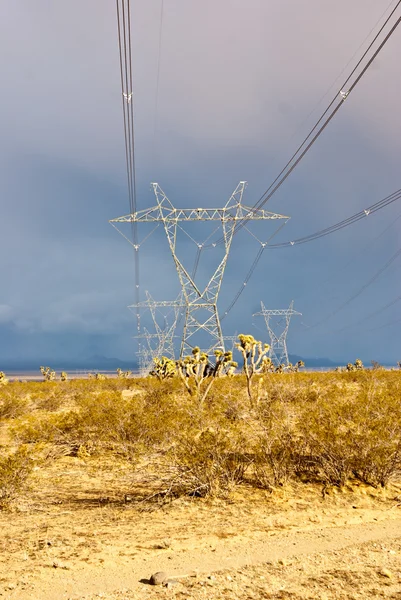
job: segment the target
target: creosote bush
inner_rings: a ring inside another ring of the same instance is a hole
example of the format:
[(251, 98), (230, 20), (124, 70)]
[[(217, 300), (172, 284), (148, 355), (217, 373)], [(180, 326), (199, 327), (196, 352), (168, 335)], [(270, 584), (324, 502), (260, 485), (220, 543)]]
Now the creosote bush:
[[(312, 373), (285, 371), (278, 375), (270, 371), (260, 371), (252, 394), (259, 400), (250, 404), (245, 372), (232, 377), (208, 375), (204, 359), (200, 355), (184, 369), (199, 371), (199, 390), (194, 376), (189, 375), (190, 394), (180, 376), (97, 380), (80, 380), (50, 382), (10, 383), (0, 390), (0, 416), (2, 424), (17, 444), (45, 444), (54, 459), (63, 454), (90, 458), (111, 453), (130, 464), (134, 472), (139, 463), (152, 479), (152, 490), (168, 499), (182, 495), (203, 496), (226, 496), (233, 487), (245, 483), (273, 491), (278, 487), (296, 481), (342, 486), (355, 478), (373, 486), (384, 486), (401, 474), (401, 379), (399, 371), (359, 369), (348, 372)], [(222, 360), (220, 374), (229, 373), (231, 357), (228, 353), (215, 357)]]
[(0, 509), (8, 508), (12, 501), (15, 500), (26, 486), (28, 478), (31, 474), (35, 464), (35, 451), (24, 444), (12, 452), (7, 454), (0, 454)]

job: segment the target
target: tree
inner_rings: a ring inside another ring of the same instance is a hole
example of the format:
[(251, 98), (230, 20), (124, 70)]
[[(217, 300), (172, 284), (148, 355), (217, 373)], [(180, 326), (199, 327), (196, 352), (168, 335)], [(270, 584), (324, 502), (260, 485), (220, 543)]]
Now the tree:
[(170, 378), (174, 377), (176, 374), (176, 365), (175, 361), (164, 356), (162, 356), (161, 359), (157, 358), (154, 358), (154, 366), (153, 370), (148, 375), (155, 377), (160, 381)]
[(132, 373), (132, 371), (122, 371), (121, 367), (116, 369), (118, 378), (122, 379), (126, 379), (129, 378)]
[(56, 376), (56, 372), (49, 367), (47, 367), (41, 366), (40, 369), (45, 381), (52, 381), (54, 380)]
[[(208, 355), (200, 351), (199, 347), (195, 347), (192, 351), (192, 355), (188, 356), (181, 360), (177, 361), (176, 366), (178, 373), (188, 392), (192, 395), (196, 395), (200, 405), (202, 405), (208, 394), (216, 378), (225, 375), (233, 375), (238, 364), (232, 360), (232, 351), (215, 350), (215, 365), (210, 363)], [(206, 387), (202, 384), (207, 381)]]
[(238, 337), (239, 341), (236, 346), (241, 353), (243, 358), (243, 370), (247, 380), (247, 389), (249, 400), (253, 406), (252, 385), (252, 380), (255, 374), (270, 370), (271, 360), (267, 355), (270, 348), (269, 344), (264, 344), (260, 341), (258, 341), (251, 335), (240, 334)]

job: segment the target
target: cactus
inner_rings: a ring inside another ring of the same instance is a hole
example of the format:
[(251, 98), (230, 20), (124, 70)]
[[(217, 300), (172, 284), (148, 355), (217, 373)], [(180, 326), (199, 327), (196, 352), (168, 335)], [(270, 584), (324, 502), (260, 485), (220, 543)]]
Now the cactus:
[(116, 369), (118, 378), (123, 379), (128, 379), (132, 373), (132, 371), (122, 371), (121, 367)]
[(60, 375), (60, 378), (62, 382), (64, 382), (68, 380), (68, 376), (67, 372), (62, 371)]
[(364, 366), (361, 360), (360, 359), (356, 359), (355, 363), (348, 363), (346, 367), (346, 371), (353, 372), (353, 371), (362, 370), (364, 369)]
[(243, 356), (243, 370), (247, 380), (247, 390), (249, 399), (252, 405), (253, 403), (252, 388), (252, 380), (255, 374), (260, 373), (271, 368), (271, 361), (267, 354), (270, 348), (269, 344), (262, 344), (262, 342), (257, 340), (251, 335), (240, 334), (238, 337), (239, 341), (236, 346)]
[(292, 372), (299, 372), (299, 369), (305, 366), (305, 363), (301, 360), (299, 360), (295, 365), (291, 365), (291, 367), (289, 370)]
[[(192, 395), (196, 395), (200, 405), (204, 402), (216, 378), (226, 375), (232, 376), (238, 364), (232, 360), (232, 351), (215, 350), (214, 353), (216, 361), (214, 365), (210, 364), (208, 355), (202, 352), (199, 347), (195, 347), (192, 351), (192, 355), (177, 361), (176, 366), (178, 373), (188, 392)], [(208, 380), (206, 387), (202, 391), (203, 383)]]
[(0, 372), (0, 386), (2, 385), (6, 385), (9, 381), (6, 377), (5, 373), (1, 371)]
[(40, 366), (40, 370), (44, 378), (44, 381), (54, 381), (54, 380), (56, 376), (56, 372), (49, 367)]
[(154, 365), (153, 370), (148, 375), (155, 377), (160, 380), (159, 381), (170, 378), (174, 377), (176, 374), (176, 363), (172, 360), (162, 355), (161, 359), (157, 358), (154, 358)]

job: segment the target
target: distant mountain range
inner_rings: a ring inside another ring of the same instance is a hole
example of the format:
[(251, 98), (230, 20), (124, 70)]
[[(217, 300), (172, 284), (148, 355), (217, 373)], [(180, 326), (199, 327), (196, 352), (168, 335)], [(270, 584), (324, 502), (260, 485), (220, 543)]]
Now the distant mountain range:
[(331, 359), (323, 357), (306, 358), (296, 355), (289, 354), (289, 360), (292, 364), (296, 364), (297, 362), (301, 360), (305, 363), (305, 367), (311, 368), (316, 367), (329, 367), (333, 368), (337, 366), (342, 366), (347, 363), (341, 361), (339, 362), (333, 362)]
[(66, 359), (49, 358), (37, 359), (16, 359), (0, 362), (0, 370), (7, 371), (32, 371), (39, 370), (39, 366), (49, 366), (53, 369), (58, 370), (90, 370), (97, 371), (114, 370), (118, 368), (125, 370), (136, 370), (138, 366), (136, 361), (129, 361), (98, 355), (87, 358), (79, 359), (66, 358)]
[[(91, 356), (93, 357), (75, 359), (71, 358), (67, 359), (48, 358), (38, 359), (22, 359), (0, 360), (0, 370), (7, 371), (32, 371), (39, 370), (40, 365), (48, 366), (56, 370), (103, 371), (112, 371), (118, 368), (135, 371), (139, 369), (138, 364), (136, 360), (128, 361), (117, 358), (98, 355)], [(339, 361), (335, 362), (328, 358), (324, 357), (313, 357), (307, 358), (290, 354), (289, 361), (294, 364), (301, 360), (305, 363), (305, 368), (333, 368), (346, 365), (348, 361)], [(371, 367), (370, 361), (363, 361), (366, 367)], [(383, 363), (384, 366), (396, 366), (390, 365)]]

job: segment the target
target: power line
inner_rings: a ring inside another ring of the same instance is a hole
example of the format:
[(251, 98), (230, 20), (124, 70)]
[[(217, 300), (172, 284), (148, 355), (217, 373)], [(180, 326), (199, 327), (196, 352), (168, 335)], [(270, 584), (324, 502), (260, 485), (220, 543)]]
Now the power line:
[(354, 300), (358, 297), (379, 278), (382, 274), (401, 254), (401, 248), (399, 248), (387, 262), (362, 286), (343, 303), (335, 310), (326, 317), (320, 321), (308, 327), (308, 330), (312, 329), (321, 325), (337, 314), (347, 306)]
[(162, 40), (163, 27), (164, 13), (164, 0), (161, 0), (160, 19), (159, 31), (158, 48), (157, 68), (156, 89), (154, 115), (153, 147), (152, 150), (154, 168), (156, 172), (158, 157), (156, 151), (156, 139), (158, 131), (158, 117), (159, 95), (161, 64)]
[(391, 321), (376, 327), (371, 329), (367, 330), (369, 332), (376, 331), (383, 328), (397, 324), (397, 323), (401, 322), (401, 318), (398, 318), (398, 319)]
[[(120, 70), (122, 100), (126, 164), (130, 212), (135, 213), (137, 208), (136, 195), (135, 135), (134, 126), (134, 99), (132, 57), (131, 16), (130, 0), (116, 0), (117, 24)], [(139, 248), (137, 227), (137, 223), (132, 223), (131, 230), (133, 242), (134, 252), (135, 290), (135, 304), (139, 303), (140, 279)], [(137, 315), (137, 329), (139, 334), (140, 328), (140, 315), (138, 310)]]
[[(396, 5), (350, 74), (345, 80), (340, 89), (316, 123), (279, 174), (267, 189), (253, 208), (258, 209), (268, 201), (284, 182), (299, 163), (335, 115), (345, 100), (354, 89), (392, 35), (401, 21), (401, 17), (397, 20), (347, 91), (343, 91), (379, 37), (401, 3), (399, 0)], [(348, 224), (348, 220), (339, 223), (328, 230), (322, 230), (310, 236), (305, 236), (309, 239), (302, 238), (282, 244), (290, 246), (312, 240), (340, 229), (398, 199), (398, 196), (393, 199), (383, 200), (383, 206), (374, 206), (364, 210), (362, 214), (357, 213)], [(249, 274), (223, 316), (223, 319), (233, 307), (242, 293), (249, 278), (254, 271), (262, 255), (263, 249), (256, 257), (250, 268)], [(246, 223), (246, 217), (236, 225), (234, 236)], [(342, 98), (325, 120), (327, 114), (338, 99), (339, 93)], [(216, 243), (222, 244), (222, 237)], [(270, 247), (280, 247), (278, 244)]]
[[(241, 286), (226, 310), (223, 314), (222, 320), (227, 316), (234, 306), (243, 292), (259, 261), (265, 249), (272, 249), (292, 246), (311, 241), (323, 237), (348, 226), (384, 208), (397, 200), (401, 199), (401, 188), (378, 202), (348, 218), (329, 227), (304, 237), (291, 241), (276, 244), (262, 243), (245, 279)], [(280, 231), (281, 227), (274, 235)]]
[(353, 224), (358, 221), (365, 218), (386, 207), (401, 198), (401, 188), (370, 206), (339, 222), (331, 226), (313, 233), (309, 235), (290, 241), (283, 242), (275, 244), (269, 246), (270, 249), (288, 247), (305, 243), (318, 239)]
[[(396, 22), (380, 44), (347, 91), (345, 90), (348, 83), (371, 49), (397, 9), (401, 5), (401, 0), (399, 0), (394, 8), (350, 74), (345, 80), (340, 88), (340, 92), (336, 94), (321, 116), (287, 163), (276, 178), (267, 189), (256, 204), (254, 208), (259, 208), (267, 202), (280, 187), (295, 168), (327, 126), (349, 95), (357, 85), (389, 39), (401, 21), (401, 16)], [(339, 100), (337, 105), (318, 129), (318, 127), (337, 100)], [(317, 130), (316, 135), (312, 134)], [(340, 93), (341, 101), (338, 97)]]
[[(347, 271), (348, 267), (351, 265), (362, 255), (369, 249), (386, 233), (401, 219), (401, 213), (396, 218), (391, 221), (390, 225), (386, 226), (379, 234), (372, 239), (369, 239), (368, 243), (363, 246), (357, 253), (353, 253), (352, 257), (345, 263), (341, 265), (340, 269), (337, 269), (334, 271), (342, 274)], [(308, 288), (304, 288), (302, 292), (295, 297), (296, 301), (303, 297), (309, 293), (316, 294), (316, 288), (312, 286)], [(332, 281), (333, 277), (331, 273), (330, 276), (325, 278), (323, 281), (319, 281), (319, 287), (331, 281)]]
[[(397, 20), (373, 54), (368, 60), (357, 77), (346, 91), (346, 87), (351, 79), (366, 57), (401, 3), (401, 0), (398, 1), (396, 5), (354, 68), (343, 83), (339, 91), (334, 97), (315, 124), (280, 172), (260, 198), (253, 208), (258, 209), (266, 204), (289, 176), (325, 129), (362, 78), (401, 22), (401, 16)], [(236, 225), (236, 232), (246, 224), (246, 217)], [(337, 104), (331, 112), (329, 111), (337, 101)], [(219, 239), (217, 243), (222, 243), (222, 239)]]
[(388, 308), (389, 308), (394, 305), (401, 300), (401, 295), (400, 295), (385, 305), (371, 313), (355, 323), (351, 325), (348, 325), (342, 328), (337, 330), (336, 333), (338, 333), (348, 329), (351, 327), (355, 327), (367, 321), (368, 320), (373, 318), (380, 314)]

